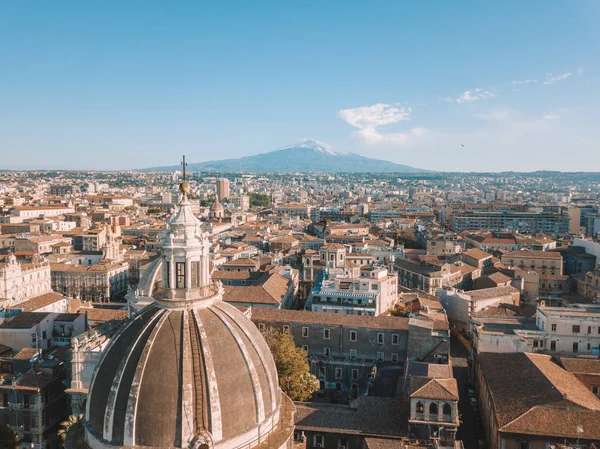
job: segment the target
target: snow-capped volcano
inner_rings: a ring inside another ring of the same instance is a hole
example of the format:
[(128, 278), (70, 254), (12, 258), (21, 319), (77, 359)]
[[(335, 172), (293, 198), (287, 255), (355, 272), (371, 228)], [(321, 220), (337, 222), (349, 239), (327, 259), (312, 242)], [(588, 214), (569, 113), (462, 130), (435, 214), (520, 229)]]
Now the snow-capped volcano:
[[(280, 148), (274, 151), (236, 159), (230, 159), (189, 164), (188, 169), (192, 171), (213, 171), (236, 172), (241, 170), (251, 172), (383, 172), (416, 173), (426, 171), (419, 169), (387, 161), (369, 158), (353, 153), (346, 153), (335, 151), (328, 145), (322, 142), (308, 139), (302, 139), (297, 143)], [(179, 170), (179, 166), (146, 168), (144, 171), (156, 171)], [(189, 159), (193, 159), (193, 155), (189, 155)]]
[(283, 150), (297, 148), (311, 149), (317, 153), (328, 154), (334, 156), (342, 156), (348, 153), (342, 153), (332, 150), (330, 145), (324, 142), (312, 140), (307, 138), (303, 138), (298, 143), (282, 147), (278, 150)]

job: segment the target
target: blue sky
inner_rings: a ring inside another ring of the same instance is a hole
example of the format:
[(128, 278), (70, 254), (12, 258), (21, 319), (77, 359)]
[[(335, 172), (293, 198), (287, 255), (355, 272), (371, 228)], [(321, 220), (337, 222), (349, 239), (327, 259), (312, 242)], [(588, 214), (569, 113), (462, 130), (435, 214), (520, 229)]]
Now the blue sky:
[(244, 156), (273, 150), (305, 137), (329, 143), (332, 148), (428, 169), (455, 171), (525, 171), (543, 169), (600, 171), (600, 1), (409, 2), (399, 1), (256, 2), (124, 1), (32, 2), (6, 0), (0, 3), (0, 168), (122, 169), (176, 164), (184, 152), (192, 162)]

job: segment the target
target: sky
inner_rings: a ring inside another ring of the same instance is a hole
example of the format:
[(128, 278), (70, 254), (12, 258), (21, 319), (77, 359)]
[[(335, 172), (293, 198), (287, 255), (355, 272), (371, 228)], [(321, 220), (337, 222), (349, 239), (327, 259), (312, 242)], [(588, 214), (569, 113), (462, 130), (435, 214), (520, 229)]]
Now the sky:
[(432, 170), (449, 171), (532, 171), (537, 170), (600, 171), (600, 1), (543, 0), (489, 2), (355, 1), (221, 1), (217, 2), (130, 0), (53, 2), (7, 0), (0, 2), (0, 169), (126, 169), (177, 164), (184, 152), (190, 162), (235, 158), (274, 150), (305, 138), (326, 142), (333, 149)]

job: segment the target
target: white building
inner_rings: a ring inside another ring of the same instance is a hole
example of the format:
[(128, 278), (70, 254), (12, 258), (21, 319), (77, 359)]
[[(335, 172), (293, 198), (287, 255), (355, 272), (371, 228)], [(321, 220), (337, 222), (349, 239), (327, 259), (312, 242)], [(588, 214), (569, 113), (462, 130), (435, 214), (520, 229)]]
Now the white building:
[(473, 346), (477, 353), (486, 352), (504, 353), (515, 352), (539, 352), (553, 354), (569, 354), (600, 355), (600, 305), (576, 304), (568, 307), (550, 307), (538, 306), (534, 320), (520, 317), (479, 317), (472, 320)]
[(504, 286), (468, 291), (463, 291), (452, 288), (442, 288), (438, 289), (436, 295), (440, 298), (440, 302), (446, 311), (451, 325), (463, 331), (470, 331), (470, 321), (474, 314), (488, 307), (494, 307), (500, 304), (507, 304), (519, 306), (520, 302), (520, 294), (518, 290), (511, 286)]
[(26, 263), (22, 264), (18, 263), (14, 255), (9, 255), (6, 263), (0, 263), (0, 300), (8, 300), (7, 306), (11, 306), (27, 300), (36, 296), (51, 292), (51, 275), (50, 266), (47, 262), (37, 263)]

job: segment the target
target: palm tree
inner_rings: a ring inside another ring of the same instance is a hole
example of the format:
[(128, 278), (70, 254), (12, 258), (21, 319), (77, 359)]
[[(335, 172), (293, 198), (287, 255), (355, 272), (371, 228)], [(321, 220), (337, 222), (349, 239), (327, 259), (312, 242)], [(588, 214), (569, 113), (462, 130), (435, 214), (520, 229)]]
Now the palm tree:
[(61, 443), (61, 446), (64, 447), (65, 442), (70, 432), (76, 431), (82, 427), (83, 415), (81, 414), (78, 416), (70, 415), (66, 420), (60, 423), (59, 431), (58, 429), (57, 433), (58, 437)]

